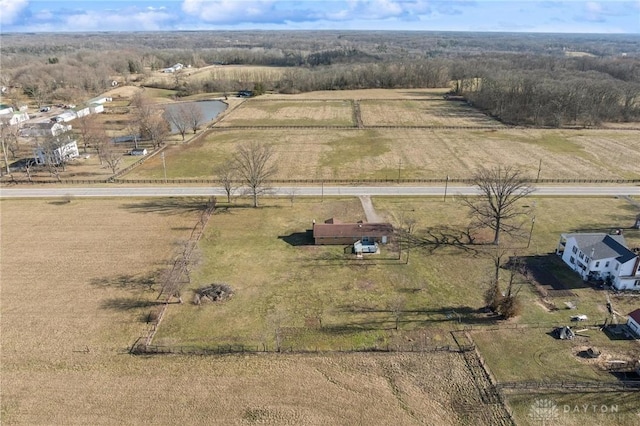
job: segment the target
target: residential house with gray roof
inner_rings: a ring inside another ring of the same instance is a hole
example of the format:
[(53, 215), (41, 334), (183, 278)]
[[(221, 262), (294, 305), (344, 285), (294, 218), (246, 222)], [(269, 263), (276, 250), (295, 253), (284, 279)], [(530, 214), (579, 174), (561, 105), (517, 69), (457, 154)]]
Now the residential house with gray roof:
[(562, 234), (556, 252), (569, 267), (580, 274), (584, 280), (594, 279), (609, 280), (614, 288), (620, 290), (640, 290), (640, 257), (638, 252), (630, 250), (627, 246), (624, 238), (621, 234), (591, 233), (569, 233)]

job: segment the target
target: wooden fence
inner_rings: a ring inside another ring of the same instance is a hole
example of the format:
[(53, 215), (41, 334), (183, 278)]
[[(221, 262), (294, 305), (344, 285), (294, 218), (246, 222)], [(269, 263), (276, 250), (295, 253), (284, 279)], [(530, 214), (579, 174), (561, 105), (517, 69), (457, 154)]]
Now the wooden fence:
[[(151, 184), (156, 185), (173, 184), (183, 184), (221, 186), (221, 182), (216, 179), (182, 179), (178, 178), (168, 179), (132, 179), (120, 178), (123, 174), (162, 151), (158, 150), (120, 171), (115, 175), (107, 179), (63, 179), (59, 181), (54, 179), (44, 179), (32, 178), (31, 180), (14, 178), (3, 180), (2, 184), (55, 184), (78, 185), (89, 185), (110, 183), (119, 184)], [(264, 182), (266, 186), (280, 185), (365, 185), (385, 183), (390, 184), (435, 184), (454, 183), (469, 185), (473, 184), (472, 179), (460, 178), (451, 178), (447, 182), (446, 178), (429, 178), (401, 179), (387, 178), (389, 179), (273, 179)], [(531, 183), (544, 184), (640, 184), (640, 179), (540, 179)], [(243, 181), (235, 180), (233, 184), (243, 184)]]
[(640, 381), (620, 380), (613, 382), (607, 382), (603, 381), (595, 382), (562, 381), (558, 382), (533, 381), (517, 382), (506, 382), (498, 383), (497, 386), (500, 390), (506, 389), (525, 390), (569, 390), (580, 391), (613, 389), (627, 391), (640, 391)]
[(475, 350), (473, 346), (454, 346), (450, 345), (436, 346), (410, 345), (394, 345), (354, 347), (341, 347), (330, 349), (323, 349), (316, 347), (298, 347), (290, 345), (274, 346), (264, 345), (246, 345), (242, 344), (228, 345), (218, 345), (205, 347), (187, 346), (170, 346), (141, 344), (140, 338), (130, 349), (130, 353), (141, 355), (183, 354), (190, 355), (215, 355), (247, 353), (248, 354), (269, 353), (292, 354), (318, 354), (341, 353), (400, 353), (405, 352), (412, 353), (425, 353), (444, 352), (461, 353)]

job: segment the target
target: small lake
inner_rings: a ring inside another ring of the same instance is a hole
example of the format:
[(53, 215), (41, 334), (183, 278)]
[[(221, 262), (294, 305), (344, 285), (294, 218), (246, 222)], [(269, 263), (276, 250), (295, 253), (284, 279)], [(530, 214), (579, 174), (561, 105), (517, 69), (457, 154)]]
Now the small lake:
[[(219, 114), (227, 109), (228, 105), (222, 101), (216, 100), (211, 100), (207, 101), (182, 102), (174, 104), (169, 104), (165, 106), (165, 110), (176, 110), (182, 105), (196, 105), (202, 111), (204, 118), (203, 125), (215, 119)], [(172, 123), (171, 128), (172, 133), (177, 133), (178, 131)]]

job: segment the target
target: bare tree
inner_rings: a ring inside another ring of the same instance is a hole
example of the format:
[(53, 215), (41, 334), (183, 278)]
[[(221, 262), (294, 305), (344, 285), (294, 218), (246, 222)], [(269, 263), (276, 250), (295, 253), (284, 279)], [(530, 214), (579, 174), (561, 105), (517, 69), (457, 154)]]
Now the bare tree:
[(77, 124), (76, 128), (78, 129), (79, 135), (83, 145), (83, 151), (86, 153), (89, 146), (95, 146), (96, 140), (100, 137), (104, 129), (99, 129), (99, 124), (95, 115), (87, 115), (77, 118)]
[(118, 148), (114, 142), (106, 140), (102, 145), (102, 158), (109, 168), (111, 168), (113, 174), (115, 174), (120, 165), (122, 161), (122, 157), (123, 153)]
[(167, 138), (170, 133), (170, 127), (168, 123), (163, 116), (154, 115), (148, 120), (146, 124), (149, 138), (152, 142), (155, 147), (159, 147), (165, 143)]
[(131, 99), (131, 105), (133, 108), (133, 121), (138, 129), (138, 133), (143, 137), (151, 138), (151, 128), (153, 117), (157, 114), (150, 99), (142, 93), (138, 93)]
[(470, 215), (477, 220), (479, 225), (494, 230), (493, 244), (498, 245), (500, 241), (500, 233), (504, 232), (510, 235), (515, 235), (520, 228), (520, 224), (514, 222), (514, 219), (527, 213), (526, 209), (517, 203), (535, 190), (522, 175), (520, 170), (512, 166), (498, 166), (492, 169), (481, 168), (473, 175), (472, 184), (479, 189), (479, 195), (462, 197), (462, 202), (470, 208)]
[(187, 116), (189, 125), (194, 134), (199, 130), (201, 124), (204, 122), (205, 118), (201, 108), (197, 103), (193, 102), (185, 105), (184, 107), (186, 116)]
[(222, 184), (227, 196), (227, 201), (230, 205), (231, 201), (231, 197), (237, 188), (235, 185), (235, 181), (237, 173), (234, 163), (229, 162), (225, 162), (220, 164), (214, 168), (214, 173), (220, 182)]
[(15, 159), (15, 152), (17, 149), (17, 133), (13, 131), (16, 126), (12, 126), (8, 125), (0, 124), (0, 140), (7, 174), (11, 173), (7, 152), (11, 151), (13, 159)]
[(168, 107), (165, 111), (163, 115), (166, 120), (177, 129), (181, 136), (183, 141), (185, 140), (185, 135), (190, 125), (190, 117), (185, 104), (181, 104), (174, 108)]
[(267, 179), (272, 176), (277, 172), (277, 168), (272, 162), (274, 154), (274, 150), (272, 146), (258, 143), (254, 141), (249, 143), (239, 146), (234, 156), (234, 165), (241, 179), (246, 183), (249, 188), (253, 198), (253, 206), (258, 208), (258, 196), (266, 191), (265, 184)]
[(399, 330), (399, 324), (402, 316), (405, 310), (406, 304), (406, 299), (403, 295), (398, 295), (389, 301), (388, 308), (392, 313), (394, 318), (395, 326), (395, 330)]

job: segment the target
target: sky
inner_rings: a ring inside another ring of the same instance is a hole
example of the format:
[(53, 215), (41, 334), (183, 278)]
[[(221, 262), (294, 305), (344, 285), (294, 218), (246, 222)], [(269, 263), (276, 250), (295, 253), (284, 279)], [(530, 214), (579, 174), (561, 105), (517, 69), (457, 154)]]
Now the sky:
[(578, 33), (615, 33), (640, 34), (640, 0), (603, 0), (597, 1), (567, 0), (563, 1), (505, 0), (297, 0), (109, 0), (0, 0), (0, 33), (33, 32), (151, 31), (204, 30), (400, 30), (423, 31), (474, 31)]

